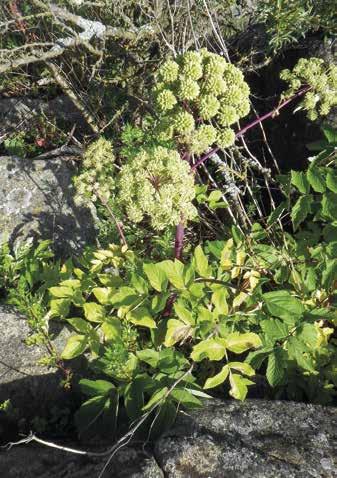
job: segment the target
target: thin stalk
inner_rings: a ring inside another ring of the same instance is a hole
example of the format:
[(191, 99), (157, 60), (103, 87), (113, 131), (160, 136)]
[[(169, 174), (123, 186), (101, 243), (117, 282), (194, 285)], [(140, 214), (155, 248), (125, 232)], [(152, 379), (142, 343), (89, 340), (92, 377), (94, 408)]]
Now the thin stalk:
[(177, 225), (176, 230), (175, 240), (174, 255), (175, 259), (181, 260), (182, 256), (183, 246), (185, 231), (185, 225), (183, 221), (183, 220)]
[[(265, 114), (256, 118), (256, 119), (238, 131), (235, 135), (236, 139), (242, 136), (249, 130), (253, 128), (257, 125), (260, 124), (267, 119), (272, 118), (279, 113), (280, 110), (289, 104), (296, 99), (302, 96), (310, 90), (310, 86), (305, 86), (296, 93), (291, 97), (281, 102), (277, 107)], [(192, 167), (191, 170), (195, 171), (198, 166), (202, 164), (210, 157), (220, 150), (220, 146), (216, 146), (199, 159)]]

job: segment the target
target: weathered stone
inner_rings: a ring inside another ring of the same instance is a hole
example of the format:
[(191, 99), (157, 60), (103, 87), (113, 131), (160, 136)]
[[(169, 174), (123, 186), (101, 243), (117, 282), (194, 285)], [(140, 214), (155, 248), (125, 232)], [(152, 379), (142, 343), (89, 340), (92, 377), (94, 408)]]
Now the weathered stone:
[[(337, 478), (337, 409), (291, 402), (252, 400), (244, 402), (212, 400), (207, 403), (204, 408), (190, 413), (180, 412), (175, 426), (155, 443), (153, 452), (146, 455), (135, 448), (122, 448), (110, 461), (103, 478), (163, 478), (270, 478)], [(80, 457), (50, 448), (45, 448), (31, 444), (26, 446), (16, 447), (0, 455), (0, 476), (6, 478), (18, 478), (22, 476), (26, 478), (91, 478), (99, 475), (108, 457), (90, 458)], [(60, 445), (83, 449), (80, 445), (64, 443)]]
[(64, 123), (66, 120), (71, 125), (76, 124), (77, 130), (88, 131), (88, 126), (79, 110), (75, 107), (73, 102), (65, 95), (61, 95), (48, 101), (44, 101), (40, 98), (19, 97), (11, 98), (0, 98), (0, 138), (6, 138), (6, 135), (20, 131), (30, 130), (42, 115), (50, 120), (60, 120)]
[[(10, 398), (12, 406), (18, 411), (18, 416), (27, 420), (37, 416), (42, 417), (56, 404), (65, 398), (66, 393), (60, 388), (61, 375), (53, 370), (38, 364), (39, 360), (48, 354), (43, 348), (32, 346), (28, 347), (24, 342), (30, 332), (26, 318), (16, 312), (13, 308), (6, 306), (0, 306), (0, 403)], [(57, 351), (61, 352), (70, 333), (66, 328), (55, 330), (55, 338), (53, 345)], [(0, 436), (1, 434), (1, 420), (0, 416)]]
[(8, 239), (12, 243), (31, 237), (41, 239), (51, 239), (58, 254), (66, 255), (70, 253), (77, 252), (86, 244), (94, 241), (95, 234), (93, 213), (86, 208), (77, 206), (74, 202), (74, 189), (72, 183), (72, 176), (75, 170), (70, 161), (60, 158), (49, 160), (37, 160), (21, 159), (17, 157), (0, 157), (0, 243)]
[[(0, 478), (94, 478), (98, 477), (109, 457), (94, 458), (79, 457), (78, 455), (70, 454), (50, 448), (45, 448), (28, 445), (14, 448), (7, 452), (0, 452)], [(114, 456), (101, 478), (164, 478), (164, 475), (156, 463), (153, 457), (145, 455), (143, 452), (130, 448), (126, 448), (121, 450)], [(77, 448), (78, 446), (72, 445)]]
[(155, 448), (155, 456), (167, 478), (221, 478), (225, 477), (238, 478), (300, 478), (319, 477), (332, 478), (337, 476), (337, 409), (291, 402), (252, 400), (244, 402), (228, 401), (224, 402), (216, 400), (208, 403), (203, 410), (181, 415), (175, 427), (157, 442)]

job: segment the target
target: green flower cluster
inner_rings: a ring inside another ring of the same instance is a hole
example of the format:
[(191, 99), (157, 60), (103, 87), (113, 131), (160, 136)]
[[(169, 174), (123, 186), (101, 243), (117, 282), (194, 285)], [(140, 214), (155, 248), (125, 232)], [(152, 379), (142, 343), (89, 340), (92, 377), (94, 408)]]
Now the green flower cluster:
[(169, 225), (177, 225), (181, 220), (181, 215), (186, 220), (194, 218), (197, 212), (191, 201), (195, 198), (194, 179), (191, 173), (189, 164), (181, 159), (178, 152), (159, 146), (147, 151), (143, 150), (122, 167), (119, 177), (118, 186), (118, 195), (116, 199), (119, 205), (125, 208), (127, 215), (132, 222), (139, 223), (145, 217), (149, 217), (153, 228), (160, 231)]
[(73, 180), (76, 188), (76, 200), (81, 203), (96, 202), (99, 198), (106, 201), (110, 198), (115, 186), (114, 173), (113, 175), (114, 163), (115, 160), (111, 143), (102, 137), (90, 145), (85, 152), (83, 162), (83, 172)]
[(175, 60), (170, 59), (163, 64), (158, 72), (156, 85), (154, 91), (156, 104), (162, 121), (158, 127), (159, 137), (165, 140), (173, 138), (184, 145), (193, 153), (200, 155), (205, 151), (215, 142), (219, 142), (220, 146), (227, 147), (234, 143), (235, 138), (234, 131), (229, 127), (250, 112), (249, 96), (250, 90), (240, 70), (219, 55), (209, 52), (205, 48), (198, 51), (190, 51), (181, 55)]
[(308, 59), (304, 58), (300, 59), (292, 71), (287, 69), (282, 71), (280, 77), (289, 83), (289, 88), (283, 95), (284, 99), (290, 97), (296, 93), (301, 87), (309, 87), (310, 89), (305, 95), (302, 101), (302, 107), (307, 111), (307, 115), (310, 120), (316, 120), (319, 116), (324, 116), (328, 115), (332, 107), (337, 105), (337, 65), (327, 65), (323, 59), (313, 57)]

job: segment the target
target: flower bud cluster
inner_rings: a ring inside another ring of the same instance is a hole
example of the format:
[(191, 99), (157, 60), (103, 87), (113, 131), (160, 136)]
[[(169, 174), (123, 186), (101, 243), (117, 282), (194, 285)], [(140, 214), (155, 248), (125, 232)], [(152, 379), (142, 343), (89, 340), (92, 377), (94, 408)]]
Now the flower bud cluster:
[(103, 199), (106, 201), (110, 198), (115, 186), (115, 183), (113, 171), (115, 158), (113, 153), (112, 144), (107, 140), (102, 137), (90, 145), (85, 152), (83, 162), (83, 172), (75, 178), (76, 196), (77, 201), (81, 203), (92, 202), (96, 202), (98, 198)]
[(169, 225), (177, 225), (181, 220), (182, 215), (187, 220), (194, 218), (197, 212), (191, 201), (195, 198), (194, 179), (191, 173), (189, 164), (181, 159), (178, 152), (160, 146), (147, 150), (143, 150), (122, 167), (119, 177), (117, 203), (125, 209), (127, 215), (132, 222), (138, 223), (145, 218), (149, 218), (153, 228), (160, 231)]
[(289, 88), (283, 95), (284, 98), (292, 97), (301, 87), (308, 87), (309, 91), (305, 95), (301, 103), (302, 108), (307, 111), (307, 115), (310, 120), (315, 120), (320, 116), (324, 116), (328, 115), (332, 107), (337, 105), (337, 65), (327, 65), (323, 59), (313, 57), (311, 58), (301, 58), (295, 66), (292, 71), (287, 69), (282, 71), (280, 77), (284, 80), (289, 83)]
[(231, 145), (234, 141), (234, 131), (229, 127), (248, 114), (250, 110), (249, 97), (250, 90), (240, 70), (220, 56), (203, 49), (199, 51), (190, 51), (181, 55), (175, 60), (170, 59), (163, 64), (158, 72), (156, 85), (154, 89), (156, 104), (162, 120), (157, 131), (162, 139), (175, 139), (178, 143), (182, 143), (193, 153), (200, 155), (205, 151), (220, 137), (222, 145)]

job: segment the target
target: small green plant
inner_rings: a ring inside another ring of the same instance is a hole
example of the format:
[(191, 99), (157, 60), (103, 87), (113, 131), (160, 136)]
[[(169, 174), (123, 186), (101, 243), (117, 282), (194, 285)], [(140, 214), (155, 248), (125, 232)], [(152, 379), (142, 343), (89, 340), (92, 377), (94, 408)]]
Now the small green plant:
[(277, 52), (283, 48), (297, 42), (304, 37), (310, 32), (322, 31), (326, 36), (333, 36), (336, 32), (336, 10), (334, 0), (263, 0), (258, 3), (258, 17), (266, 26), (271, 50)]
[(121, 398), (130, 420), (139, 419), (147, 412), (157, 410), (152, 417), (168, 427), (176, 415), (176, 406), (193, 407), (201, 406), (200, 398), (208, 396), (209, 390), (243, 400), (246, 396), (256, 373), (264, 375), (274, 396), (329, 403), (335, 395), (336, 373), (334, 365), (337, 351), (333, 337), (336, 321), (335, 297), (337, 274), (334, 255), (334, 241), (321, 240), (319, 234), (312, 228), (294, 238), (277, 228), (277, 213), (269, 218), (273, 239), (270, 243), (271, 232), (256, 224), (246, 237), (236, 228), (232, 228), (232, 237), (225, 241), (208, 242), (204, 249), (197, 247), (190, 261), (185, 264), (178, 260), (165, 260), (158, 263), (144, 262), (126, 247), (111, 245), (108, 249), (95, 251), (79, 267), (67, 270), (70, 276), (49, 290), (52, 297), (48, 317), (66, 321), (74, 330), (61, 356), (66, 362), (86, 353), (89, 358), (89, 375), (96, 374), (97, 379), (82, 379), (79, 383), (87, 398), (77, 415), (77, 423), (81, 432), (98, 417), (111, 427), (116, 426), (119, 399)]

